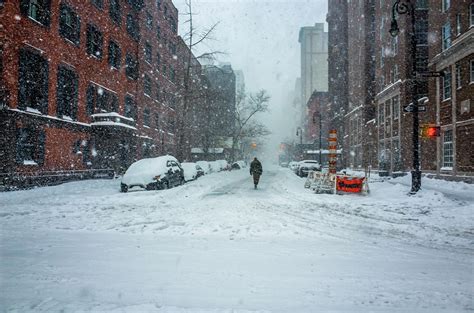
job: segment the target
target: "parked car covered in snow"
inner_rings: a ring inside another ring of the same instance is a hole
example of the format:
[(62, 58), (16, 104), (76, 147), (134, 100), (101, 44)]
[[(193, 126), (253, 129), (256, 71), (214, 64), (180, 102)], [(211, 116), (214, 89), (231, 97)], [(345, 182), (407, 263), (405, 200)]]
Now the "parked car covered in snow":
[(198, 164), (190, 162), (184, 162), (180, 164), (183, 169), (184, 173), (185, 181), (191, 181), (196, 179), (199, 177), (204, 175), (204, 171), (203, 170)]
[(294, 161), (290, 161), (292, 162), (289, 162), (288, 167), (290, 169), (296, 173), (296, 171), (298, 167), (299, 162)]
[(314, 160), (304, 160), (298, 163), (297, 175), (301, 177), (306, 177), (310, 171), (320, 171), (321, 168), (320, 163)]
[(169, 155), (153, 158), (149, 158), (140, 160), (132, 164), (127, 170), (123, 176), (121, 182), (121, 192), (127, 192), (132, 188), (137, 187), (149, 190), (163, 189), (167, 189), (184, 183), (184, 172), (176, 158)]
[(209, 174), (211, 171), (211, 167), (209, 162), (207, 161), (197, 161), (196, 164), (199, 165), (204, 172), (204, 174)]
[(220, 162), (216, 161), (213, 161), (209, 162), (211, 170), (211, 172), (220, 172), (222, 170)]
[(225, 160), (218, 160), (215, 162), (218, 162), (220, 164), (221, 168), (221, 170), (229, 170), (230, 168), (228, 162)]

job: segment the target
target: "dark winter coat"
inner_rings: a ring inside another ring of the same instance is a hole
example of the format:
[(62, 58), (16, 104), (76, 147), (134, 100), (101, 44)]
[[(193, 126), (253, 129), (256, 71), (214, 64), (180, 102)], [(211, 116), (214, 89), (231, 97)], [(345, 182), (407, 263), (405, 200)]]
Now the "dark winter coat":
[(262, 164), (257, 160), (253, 160), (250, 165), (250, 174), (253, 175), (253, 174), (262, 175), (263, 171)]

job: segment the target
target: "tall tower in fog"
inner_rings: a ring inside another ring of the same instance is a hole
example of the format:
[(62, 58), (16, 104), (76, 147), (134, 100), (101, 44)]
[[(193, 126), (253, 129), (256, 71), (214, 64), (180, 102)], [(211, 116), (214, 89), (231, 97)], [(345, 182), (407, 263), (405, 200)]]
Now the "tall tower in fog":
[(305, 27), (301, 27), (299, 34), (299, 42), (301, 46), (301, 99), (303, 107), (304, 107), (314, 91), (324, 92), (328, 92), (328, 33), (324, 31), (324, 23), (317, 23), (313, 26)]

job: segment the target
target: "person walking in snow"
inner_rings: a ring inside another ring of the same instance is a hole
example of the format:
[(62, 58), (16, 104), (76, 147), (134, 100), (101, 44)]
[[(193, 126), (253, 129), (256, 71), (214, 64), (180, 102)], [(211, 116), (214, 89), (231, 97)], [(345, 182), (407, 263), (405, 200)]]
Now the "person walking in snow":
[(263, 171), (262, 165), (260, 161), (255, 157), (253, 161), (251, 162), (250, 167), (250, 175), (254, 176), (253, 177), (254, 184), (254, 188), (257, 189), (257, 186), (259, 182), (260, 176), (262, 175)]

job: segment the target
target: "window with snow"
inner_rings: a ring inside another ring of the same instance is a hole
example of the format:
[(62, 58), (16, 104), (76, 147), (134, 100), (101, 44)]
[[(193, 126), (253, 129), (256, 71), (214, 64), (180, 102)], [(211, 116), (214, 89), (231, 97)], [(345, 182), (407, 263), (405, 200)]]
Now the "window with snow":
[(134, 40), (138, 41), (140, 38), (140, 32), (138, 20), (138, 16), (137, 16), (134, 14), (129, 14), (127, 15), (126, 26), (127, 32)]
[(118, 112), (119, 103), (117, 94), (110, 90), (105, 89), (102, 87), (92, 83), (90, 83), (87, 90), (86, 98), (86, 110), (89, 115), (96, 113)]
[(79, 45), (80, 39), (80, 19), (77, 13), (67, 4), (61, 3), (60, 8), (59, 29), (59, 33), (62, 37), (67, 39), (74, 44)]
[(158, 52), (156, 55), (156, 65), (160, 65), (161, 61), (161, 56)]
[(131, 55), (133, 54), (127, 53), (126, 58), (126, 65), (125, 63), (126, 71), (126, 76), (131, 79), (134, 80), (138, 79), (138, 60)]
[(159, 128), (160, 122), (160, 117), (158, 113), (155, 113), (155, 127), (158, 131)]
[(99, 29), (95, 26), (91, 24), (87, 24), (87, 53), (99, 59), (103, 58), (102, 57), (103, 51), (103, 36)]
[(449, 99), (451, 96), (451, 72), (448, 70), (444, 72), (444, 75), (442, 79), (443, 86), (442, 91), (442, 99), (445, 100)]
[(18, 108), (22, 110), (27, 110), (29, 109), (38, 113), (47, 114), (48, 106), (48, 89), (49, 73), (48, 62), (44, 56), (39, 52), (32, 49), (24, 48), (20, 50), (19, 57), (19, 78), (18, 101)]
[(61, 65), (58, 67), (57, 82), (57, 116), (61, 118), (66, 118), (76, 120), (77, 116), (78, 102), (78, 76), (74, 70), (65, 66)]
[(119, 0), (110, 0), (109, 7), (109, 14), (111, 18), (116, 24), (120, 25), (121, 23), (121, 8)]
[(446, 130), (443, 137), (443, 167), (446, 168), (452, 168), (453, 166), (453, 134), (452, 130)]
[(111, 41), (109, 42), (108, 53), (108, 62), (110, 66), (114, 68), (119, 69), (121, 65), (121, 50), (117, 43), (115, 41)]
[(38, 130), (31, 128), (21, 128), (17, 130), (16, 145), (16, 161), (18, 164), (29, 165), (41, 165), (44, 163), (45, 143), (45, 132), (42, 130)]
[(49, 0), (20, 0), (20, 10), (23, 15), (27, 16), (41, 24), (45, 26), (50, 26), (50, 17), (51, 11), (50, 13), (51, 1)]
[(448, 49), (451, 45), (451, 27), (449, 22), (442, 27), (442, 49), (444, 50)]

